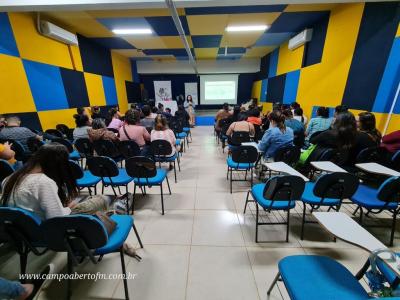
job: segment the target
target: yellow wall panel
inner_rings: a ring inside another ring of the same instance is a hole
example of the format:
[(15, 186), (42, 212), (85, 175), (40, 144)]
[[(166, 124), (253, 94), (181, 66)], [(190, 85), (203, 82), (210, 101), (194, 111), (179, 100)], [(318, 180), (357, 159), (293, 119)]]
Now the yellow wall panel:
[(255, 81), (252, 88), (252, 92), (251, 94), (252, 98), (258, 98), (256, 99), (260, 100), (261, 88), (262, 81), (260, 80), (256, 81)]
[[(164, 9), (137, 9), (115, 10), (103, 10), (91, 11), (87, 11), (87, 13), (96, 18), (111, 18), (134, 17), (139, 17), (166, 16), (170, 16), (170, 11), (166, 8)], [(184, 15), (184, 9), (182, 8), (177, 8), (178, 14), (180, 15)]]
[(278, 75), (296, 70), (300, 69), (302, 65), (303, 56), (304, 50), (304, 45), (294, 50), (289, 50), (288, 47), (288, 42), (285, 42), (279, 49), (279, 55), (277, 71), (277, 75)]
[(67, 45), (49, 38), (40, 35), (37, 31), (35, 23), (35, 15), (31, 13), (9, 13), (9, 17), (17, 44), (19, 51), (21, 57), (27, 59), (35, 61), (54, 65), (72, 69), (72, 63), (69, 51)]
[(331, 10), (337, 6), (339, 4), (290, 4), (285, 8), (284, 12), (292, 12), (311, 11), (320, 11)]
[(222, 14), (216, 15), (190, 15), (186, 16), (187, 21), (189, 26), (191, 35), (220, 35), (224, 34), (225, 30), (228, 20), (228, 15)]
[(218, 48), (195, 48), (194, 50), (196, 58), (216, 58), (218, 53)]
[(112, 52), (112, 60), (114, 76), (115, 81), (118, 100), (120, 110), (123, 114), (128, 108), (128, 104), (126, 91), (125, 80), (132, 81), (132, 76), (130, 60), (127, 58), (120, 55), (116, 53)]
[(0, 114), (8, 113), (31, 112), (35, 112), (36, 109), (25, 72), (21, 59), (16, 57), (0, 54)]
[(323, 105), (332, 107), (341, 103), (356, 42), (359, 28), (363, 12), (364, 4), (359, 2), (358, 4), (343, 4), (332, 10), (328, 26), (324, 49), (321, 63), (310, 66), (302, 69), (298, 87), (297, 100), (304, 109), (305, 114), (309, 116), (314, 105)]
[(72, 46), (71, 44), (70, 48), (74, 65), (75, 69), (75, 70), (79, 71), (83, 71), (83, 66), (81, 57), (79, 47), (77, 46)]
[(400, 25), (399, 23), (398, 29), (396, 35), (396, 37), (399, 37), (400, 35)]
[(104, 106), (106, 105), (106, 101), (103, 87), (102, 76), (100, 75), (88, 73), (84, 73), (84, 76), (86, 84), (89, 99), (90, 103), (90, 106)]
[(392, 115), (387, 132), (388, 133), (390, 133), (394, 131), (398, 131), (400, 128), (400, 114), (395, 114), (397, 115)]
[(67, 109), (63, 110), (45, 111), (38, 112), (39, 119), (41, 123), (43, 131), (44, 130), (51, 129), (56, 127), (57, 124), (64, 124), (71, 128), (75, 128), (76, 126), (73, 116), (75, 113), (76, 115), (76, 109)]

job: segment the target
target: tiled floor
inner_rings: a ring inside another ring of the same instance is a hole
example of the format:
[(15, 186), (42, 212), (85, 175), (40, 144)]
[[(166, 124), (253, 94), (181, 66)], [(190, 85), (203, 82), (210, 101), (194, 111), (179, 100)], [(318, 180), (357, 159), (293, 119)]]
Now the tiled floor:
[[(342, 262), (355, 273), (360, 268), (369, 255), (364, 251), (340, 241), (333, 242), (331, 237), (317, 224), (308, 225), (304, 242), (299, 240), (300, 226), (300, 206), (293, 210), (289, 244), (284, 242), (285, 234), (285, 226), (264, 226), (260, 228), (260, 239), (267, 242), (255, 244), (254, 239), (254, 207), (252, 203), (244, 216), (243, 209), (249, 183), (234, 183), (233, 194), (229, 194), (229, 185), (226, 179), (225, 155), (217, 145), (212, 135), (212, 127), (201, 127), (193, 129), (193, 142), (183, 157), (177, 185), (173, 181), (173, 174), (169, 174), (173, 194), (165, 197), (165, 216), (160, 215), (161, 207), (158, 187), (150, 189), (147, 196), (139, 199), (136, 206), (135, 221), (144, 244), (144, 249), (139, 249), (138, 254), (143, 258), (141, 263), (126, 256), (127, 271), (138, 275), (128, 283), (131, 299), (146, 300), (167, 299), (176, 300), (185, 299), (192, 300), (196, 299), (203, 300), (267, 299), (266, 291), (277, 272), (277, 264), (280, 259), (288, 255), (301, 254), (320, 254), (330, 256)], [(73, 282), (73, 299), (124, 299), (124, 294), (122, 280), (96, 281), (85, 280)], [(121, 271), (119, 255), (107, 255), (97, 266), (87, 262), (77, 268), (77, 272), (104, 272), (117, 273)], [(56, 266), (56, 270), (62, 272), (66, 262), (65, 255), (49, 253), (45, 256), (38, 258), (33, 256), (29, 257), (29, 270), (33, 272), (51, 260)], [(16, 278), (18, 270), (18, 256), (5, 254), (0, 257), (0, 276)], [(61, 299), (64, 292), (65, 283), (53, 281), (41, 293), (38, 299)], [(289, 299), (284, 286), (279, 282), (278, 287), (274, 289), (270, 299)], [(388, 230), (376, 232), (378, 237), (386, 242)], [(132, 232), (128, 239), (137, 246), (137, 240)], [(270, 217), (275, 220), (284, 216), (278, 214)], [(399, 245), (399, 240), (395, 239), (395, 244)]]

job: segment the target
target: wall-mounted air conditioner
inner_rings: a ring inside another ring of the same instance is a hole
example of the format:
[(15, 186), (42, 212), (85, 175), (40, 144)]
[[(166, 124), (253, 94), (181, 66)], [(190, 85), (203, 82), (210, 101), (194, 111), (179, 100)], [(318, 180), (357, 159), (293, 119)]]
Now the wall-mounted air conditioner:
[(293, 50), (303, 45), (311, 40), (312, 36), (313, 29), (305, 29), (305, 30), (298, 34), (296, 36), (289, 40), (288, 46), (289, 50)]
[(40, 33), (48, 37), (64, 43), (66, 44), (73, 45), (78, 45), (78, 40), (76, 35), (58, 26), (46, 21), (40, 21)]

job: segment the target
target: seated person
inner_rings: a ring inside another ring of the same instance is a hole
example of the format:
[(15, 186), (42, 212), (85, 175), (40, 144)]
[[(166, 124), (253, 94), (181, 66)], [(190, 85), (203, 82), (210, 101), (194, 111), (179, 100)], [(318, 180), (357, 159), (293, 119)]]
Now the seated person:
[(306, 116), (304, 115), (303, 110), (301, 107), (297, 107), (299, 108), (294, 109), (293, 113), (293, 117), (294, 119), (299, 121), (304, 125), (306, 125), (308, 120)]
[(7, 124), (6, 119), (3, 115), (0, 115), (0, 130), (4, 128), (4, 126), (5, 128)]
[(285, 125), (285, 118), (280, 111), (273, 111), (268, 116), (270, 123), (269, 129), (265, 132), (258, 146), (259, 150), (264, 153), (264, 159), (269, 160), (274, 158), (278, 150), (284, 147), (293, 145), (294, 134), (292, 129)]
[(233, 112), (228, 118), (230, 122), (231, 123), (236, 122), (240, 119), (239, 118), (241, 111), (241, 107), (237, 105), (235, 106), (234, 107)]
[(140, 124), (145, 127), (148, 128), (154, 128), (155, 120), (152, 116), (151, 114), (151, 110), (150, 106), (146, 105), (145, 104), (142, 108), (142, 111), (144, 118), (140, 120)]
[(152, 106), (154, 107), (151, 107), (151, 115), (150, 115), (154, 120), (158, 114), (158, 108), (156, 106)]
[(160, 102), (157, 106), (158, 108), (158, 110), (157, 114), (163, 114), (164, 112), (164, 105), (161, 103)]
[(231, 123), (226, 133), (226, 136), (228, 136), (228, 138), (232, 137), (233, 133), (236, 132), (249, 132), (250, 137), (255, 135), (255, 130), (254, 125), (246, 121), (246, 117), (244, 116), (240, 116), (238, 121)]
[(294, 134), (303, 134), (304, 136), (304, 126), (302, 122), (298, 120), (293, 118), (292, 110), (288, 109), (282, 112), (285, 118), (285, 126), (290, 128), (293, 130)]
[(247, 121), (248, 122), (254, 125), (260, 126), (262, 125), (262, 121), (260, 117), (260, 110), (258, 108), (254, 108), (248, 112), (248, 116)]
[(375, 145), (373, 146), (378, 146), (381, 142), (382, 136), (378, 129), (376, 127), (376, 121), (375, 116), (373, 113), (369, 112), (362, 112), (358, 114), (358, 118), (357, 123), (359, 132), (361, 133), (360, 135), (366, 142), (365, 141), (366, 146), (373, 144)]
[(313, 134), (317, 132), (321, 132), (327, 130), (331, 127), (332, 122), (332, 118), (329, 118), (329, 109), (325, 107), (318, 107), (317, 111), (316, 112), (316, 117), (311, 119), (309, 123), (305, 132), (306, 136), (306, 141), (309, 141), (309, 139)]
[(34, 289), (34, 285), (32, 284), (21, 284), (20, 282), (16, 281), (11, 281), (4, 279), (0, 277), (0, 299), (10, 299), (23, 300), (28, 299), (28, 297), (33, 296)]
[(173, 117), (171, 111), (171, 110), (168, 106), (166, 109), (165, 107), (165, 111), (161, 114), (164, 115), (167, 119), (168, 120)]
[(27, 143), (28, 139), (33, 138), (37, 138), (38, 140), (42, 140), (42, 137), (36, 134), (29, 129), (21, 126), (21, 121), (19, 117), (15, 116), (10, 116), (6, 118), (7, 126), (0, 131), (0, 139), (4, 139), (5, 140), (9, 139), (14, 140), (20, 142), (26, 151), (28, 151)]
[(231, 116), (232, 114), (230, 111), (228, 103), (224, 103), (222, 109), (217, 112), (215, 119), (215, 129), (220, 132), (221, 128), (219, 128), (219, 121), (223, 119), (225, 119)]
[(74, 140), (76, 140), (80, 138), (89, 138), (88, 133), (88, 129), (90, 129), (90, 121), (89, 117), (85, 114), (76, 114), (74, 115), (76, 126), (76, 127), (73, 131), (73, 136)]
[(118, 142), (119, 140), (116, 134), (106, 128), (105, 122), (102, 118), (97, 118), (92, 120), (92, 127), (88, 129), (88, 136), (90, 141), (92, 142), (98, 140), (108, 140), (114, 142)]
[(109, 111), (109, 117), (110, 121), (107, 127), (112, 129), (119, 130), (123, 124), (123, 123), (120, 119), (120, 115), (117, 109), (115, 108), (111, 108)]
[(142, 155), (147, 155), (148, 151), (148, 147), (146, 146), (146, 142), (150, 142), (151, 138), (149, 133), (146, 128), (140, 125), (140, 113), (136, 110), (128, 110), (125, 115), (125, 122), (123, 126), (119, 130), (120, 141), (124, 141), (131, 140), (137, 143), (139, 147), (140, 147), (142, 151)]
[(185, 127), (189, 127), (189, 123), (190, 117), (188, 113), (185, 109), (183, 105), (179, 105), (178, 108), (178, 109), (175, 113), (175, 117), (179, 119), (184, 121)]
[(101, 111), (99, 106), (93, 106), (91, 109), (92, 114), (91, 115), (92, 119), (103, 118), (101, 114)]
[(0, 159), (6, 160), (13, 166), (16, 164), (15, 153), (11, 148), (12, 144), (10, 144), (7, 142), (3, 143), (5, 144), (0, 144)]
[(391, 133), (384, 136), (383, 136), (382, 140), (381, 147), (387, 150), (388, 152), (393, 153), (398, 152), (396, 151), (400, 150), (400, 130), (398, 130)]

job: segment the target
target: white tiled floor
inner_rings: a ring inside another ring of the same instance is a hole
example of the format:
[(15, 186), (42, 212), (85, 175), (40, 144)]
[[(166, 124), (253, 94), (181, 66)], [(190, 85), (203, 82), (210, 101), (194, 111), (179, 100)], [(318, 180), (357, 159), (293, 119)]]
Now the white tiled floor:
[[(165, 195), (165, 216), (161, 215), (159, 188), (148, 189), (148, 196), (138, 197), (134, 219), (145, 247), (137, 252), (143, 258), (141, 262), (125, 257), (127, 271), (137, 274), (135, 279), (129, 281), (130, 299), (146, 300), (167, 299), (176, 300), (185, 299), (230, 300), (243, 299), (250, 300), (267, 298), (266, 293), (268, 287), (276, 274), (278, 261), (285, 256), (304, 253), (328, 255), (342, 262), (354, 273), (360, 268), (368, 256), (366, 252), (343, 242), (333, 242), (331, 237), (317, 224), (307, 224), (305, 240), (300, 242), (300, 207), (293, 211), (290, 232), (290, 243), (285, 243), (285, 225), (261, 226), (259, 239), (267, 241), (259, 244), (254, 242), (255, 219), (253, 215), (255, 207), (251, 203), (245, 215), (243, 213), (244, 202), (249, 183), (233, 183), (233, 194), (229, 194), (229, 184), (226, 178), (226, 155), (216, 143), (211, 127), (200, 127), (193, 129), (193, 141), (181, 161), (182, 172), (178, 172), (178, 183), (174, 183), (173, 173), (169, 173), (172, 195)], [(73, 299), (124, 299), (124, 294), (122, 280), (102, 280), (95, 282), (86, 280), (73, 282)], [(77, 268), (78, 272), (92, 272), (117, 273), (121, 271), (119, 254), (107, 255), (97, 266), (87, 262)], [(64, 254), (49, 253), (43, 257), (29, 256), (29, 270), (34, 271), (52, 260), (59, 271), (65, 267), (66, 261)], [(19, 264), (16, 256), (0, 253), (0, 277), (16, 278)], [(66, 283), (52, 282), (39, 295), (38, 299), (62, 299)], [(284, 286), (280, 282), (269, 299), (275, 300), (288, 299)], [(378, 231), (378, 238), (387, 239), (388, 230)], [(128, 241), (138, 247), (135, 235), (131, 232)], [(270, 218), (275, 219), (282, 217), (277, 215)], [(394, 244), (399, 247), (398, 238)]]

